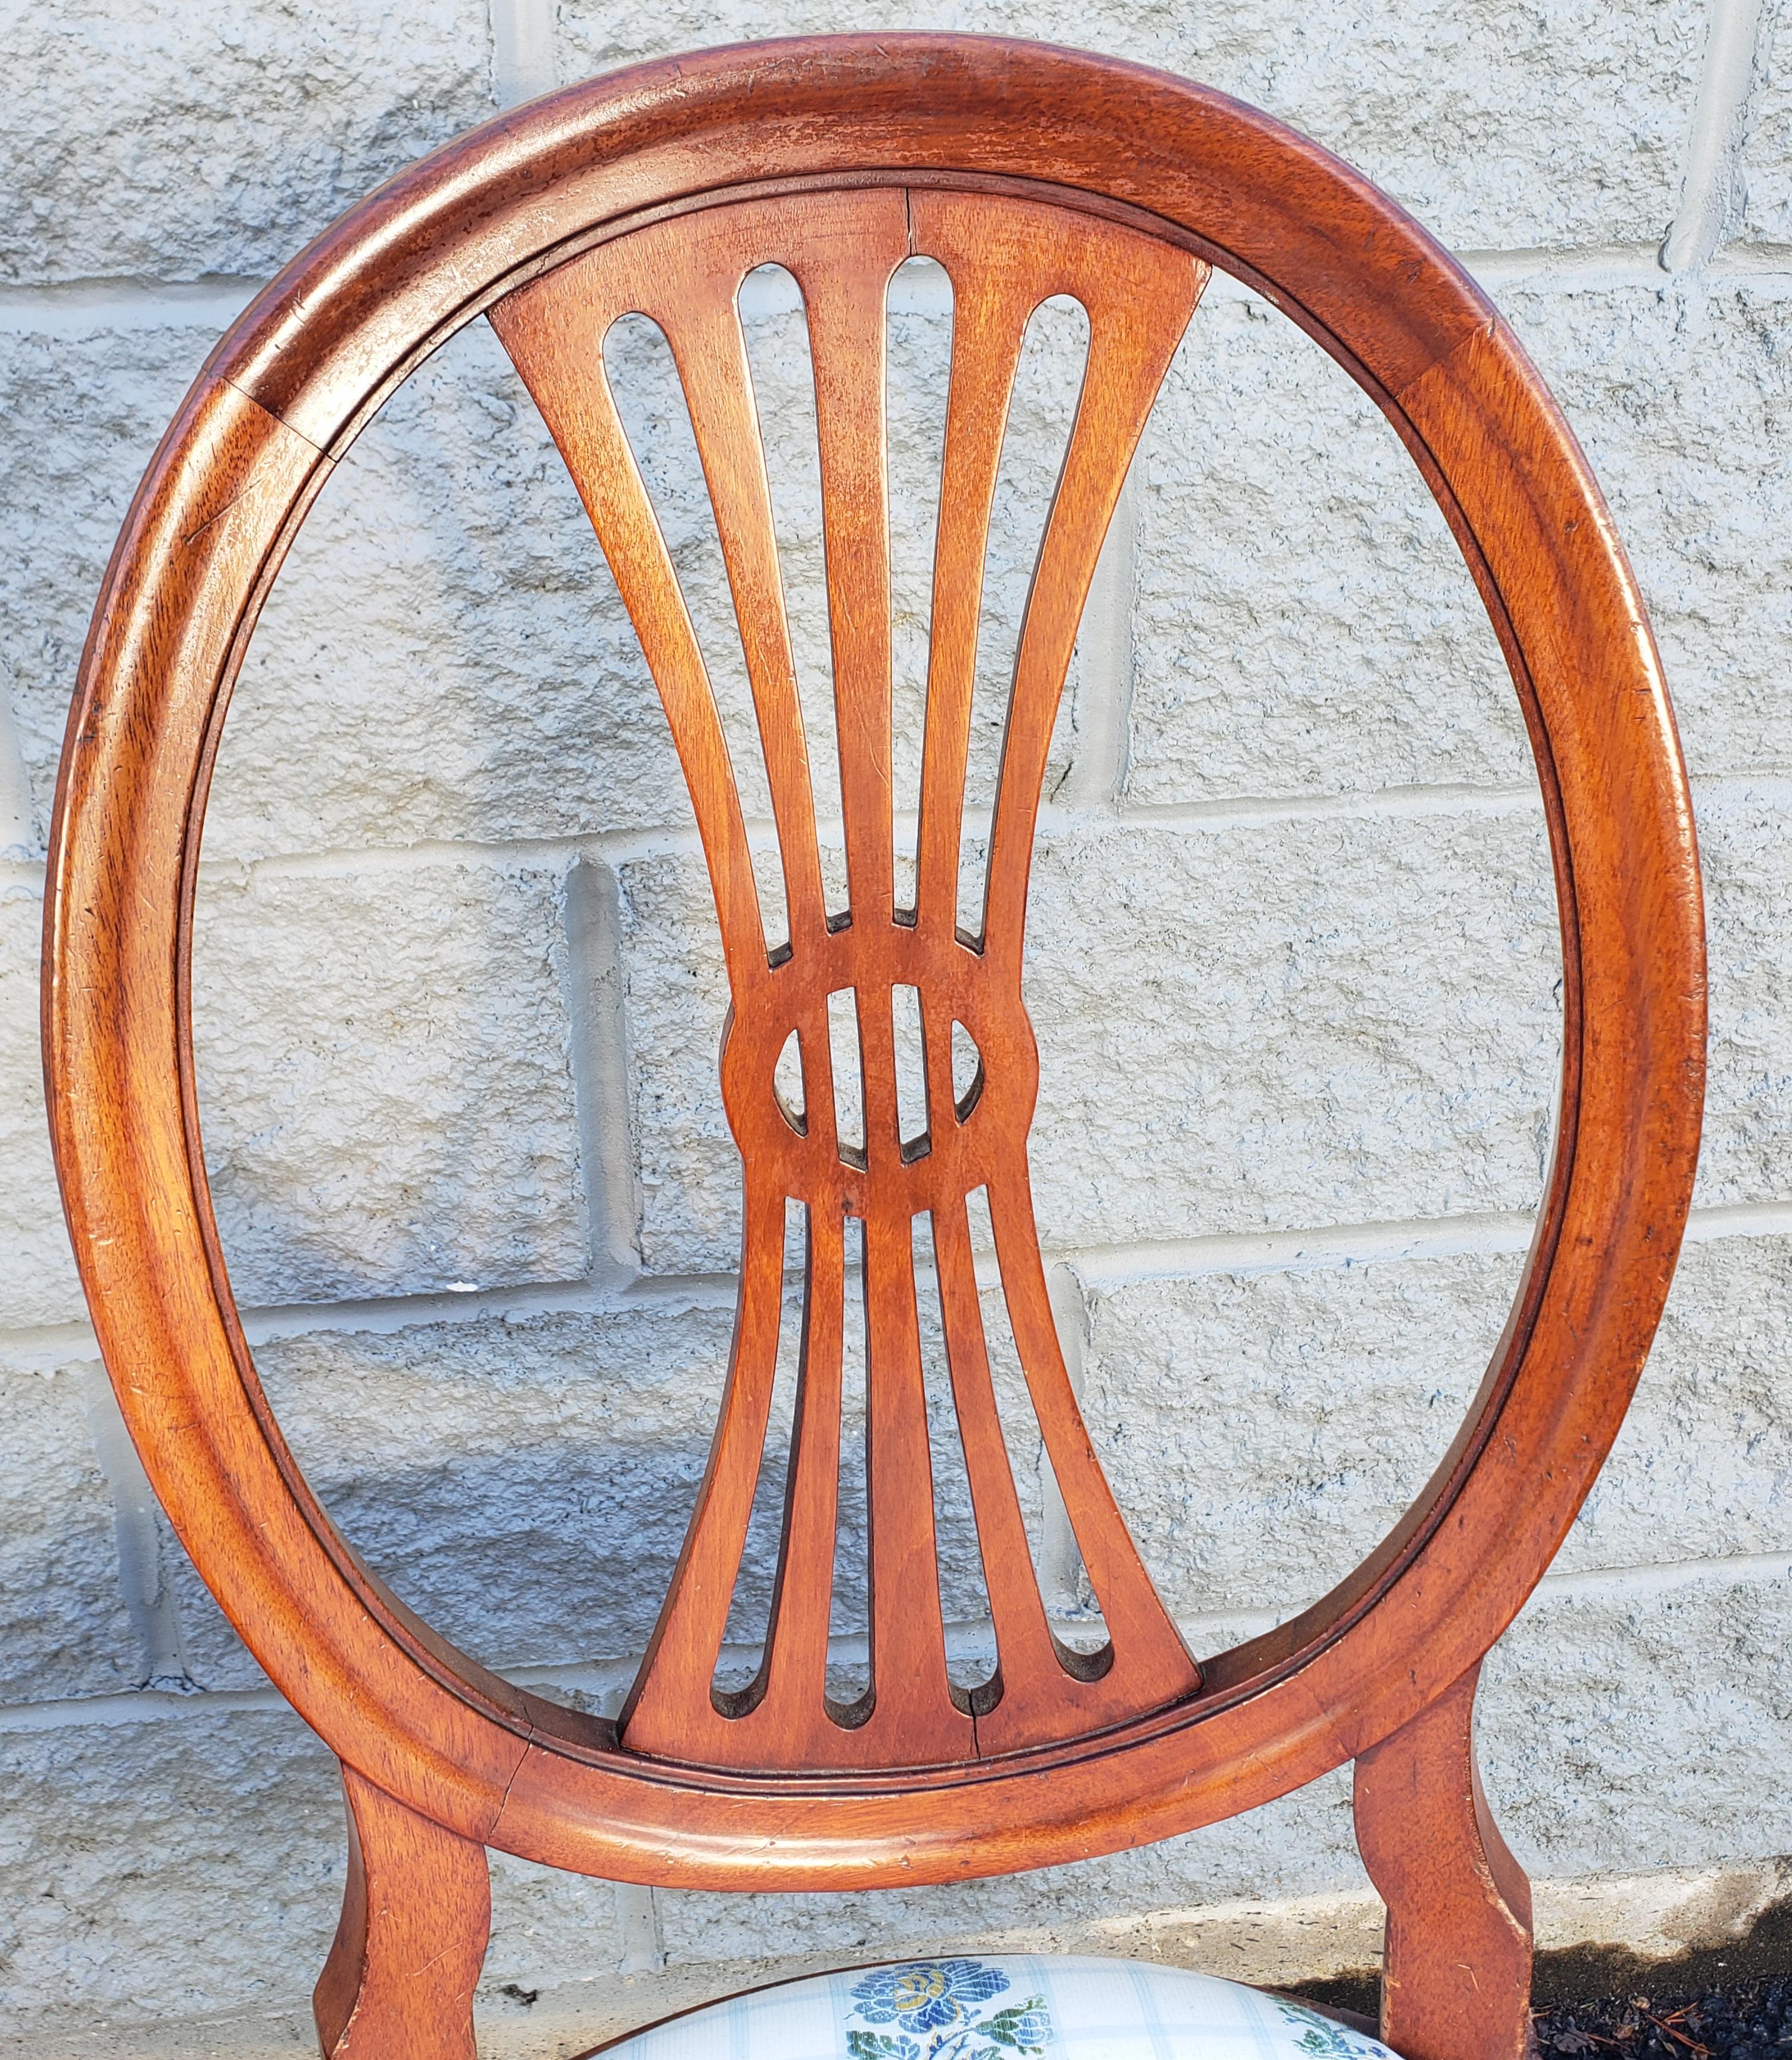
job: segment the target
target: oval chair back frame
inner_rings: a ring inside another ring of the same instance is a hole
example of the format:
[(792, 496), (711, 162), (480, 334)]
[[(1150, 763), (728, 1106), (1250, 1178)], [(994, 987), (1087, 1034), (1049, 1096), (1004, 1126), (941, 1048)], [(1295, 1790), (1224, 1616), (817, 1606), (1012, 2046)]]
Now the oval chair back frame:
[[(1479, 1665), (1547, 1567), (1622, 1421), (1665, 1299), (1690, 1202), (1703, 1083), (1704, 956), (1691, 811), (1672, 717), (1639, 597), (1594, 481), (1542, 381), (1467, 276), (1360, 177), (1267, 117), (1178, 79), (1036, 45), (948, 35), (769, 42), (644, 66), (561, 92), (404, 174), (321, 237), (254, 302), (206, 365), (129, 513), (83, 659), (51, 838), (43, 1032), (54, 1141), (75, 1253), (133, 1438), (172, 1521), (228, 1615), (281, 1690), (339, 1756), (349, 1801), (351, 1870), (337, 1940), (317, 1992), (325, 2053), (470, 2060), (472, 1999), (489, 1923), (485, 1849), (624, 1881), (718, 1890), (936, 1883), (1064, 1862), (1213, 1823), (1355, 1760), (1359, 1840), (1389, 1908), (1383, 2032), (1408, 2060), (1518, 2060), (1529, 1996), (1529, 1893), (1480, 1793), (1471, 1734)], [(555, 432), (650, 658), (692, 788), (727, 946), (732, 1016), (723, 1092), (746, 1162), (748, 1226), (735, 1354), (709, 1474), (648, 1663), (618, 1727), (530, 1696), (461, 1655), (363, 1568), (316, 1503), (271, 1415), (236, 1315), (210, 1204), (194, 1093), (188, 980), (196, 866), (209, 781), (230, 687), (293, 535), (335, 465), (393, 389), (456, 330), (485, 312)], [(1407, 1515), (1331, 1595), (1268, 1635), (1197, 1664), (1139, 1565), (1061, 1377), (1025, 1185), (1036, 1056), (1018, 1002), (1028, 864), (1044, 753), (1084, 593), (1139, 429), (1211, 265), (1246, 281), (1316, 338), (1399, 433), (1449, 521), (1507, 657), (1533, 745), (1549, 826), (1563, 932), (1563, 1064), (1558, 1138), (1512, 1312), (1454, 1443)], [(980, 1360), (964, 1195), (986, 1185), (1014, 1322), (1043, 1431), (1108, 1620), (1111, 1647), (1096, 1663), (1052, 1639), (1031, 1583), (992, 1579), (998, 1686), (976, 1699), (945, 1683), (919, 1432), (908, 1224), (930, 1215), (985, 1566), (1017, 1566), (1017, 1514)], [(1091, 315), (1091, 368), (1024, 631), (983, 927), (960, 935), (929, 844), (956, 860), (977, 577), (1019, 322), (1045, 293), (1076, 291)], [(852, 920), (828, 922), (812, 872), (815, 844), (748, 385), (735, 363), (738, 278), (752, 264), (786, 263), (804, 286), (815, 342)], [(782, 851), (789, 952), (768, 957), (736, 796), (673, 578), (609, 406), (596, 341), (612, 314), (655, 313), (667, 328), (692, 409), (740, 618)], [(883, 293), (917, 250), (952, 273), (957, 309), (913, 909), (900, 908), (890, 872), (887, 538), (881, 511)], [(709, 1687), (763, 1426), (787, 1196), (809, 1212), (808, 1345), (777, 1603), (760, 1679), (732, 1702)], [(866, 1708), (827, 1707), (825, 1556), (832, 1565), (841, 1226), (864, 1223), (870, 1383), (872, 1647), (887, 1661)], [(920, 1144), (885, 1134), (889, 988), (915, 986), (930, 1056), (928, 1133)], [(821, 1120), (831, 992), (858, 995), (868, 1136), (856, 1154)], [(769, 1088), (780, 1040), (795, 1028), (814, 1120), (794, 1121)], [(949, 1045), (961, 1022), (985, 1065), (980, 1095), (952, 1098)]]

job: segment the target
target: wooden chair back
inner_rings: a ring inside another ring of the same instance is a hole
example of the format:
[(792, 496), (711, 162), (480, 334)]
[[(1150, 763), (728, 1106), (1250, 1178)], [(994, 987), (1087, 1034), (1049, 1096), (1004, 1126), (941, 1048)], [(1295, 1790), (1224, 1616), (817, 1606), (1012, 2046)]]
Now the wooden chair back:
[[(1391, 1906), (1383, 2029), (1408, 2060), (1521, 2053), (1530, 1954), (1527, 1892), (1480, 1799), (1470, 1728), (1478, 1666), (1547, 1567), (1610, 1445), (1660, 1312), (1690, 1198), (1702, 1084), (1702, 936), (1691, 816), (1668, 703), (1640, 601), (1596, 486), (1539, 379), (1472, 283), (1390, 202), (1315, 146), (1220, 96), (1157, 74), (1030, 45), (919, 35), (768, 45), (648, 67), (565, 92), (428, 160), (347, 217), (260, 297), (214, 354), (150, 470), (107, 577), (72, 717), (53, 837), (44, 1014), (54, 1135), (77, 1253), (125, 1415), (180, 1535), (251, 1650), (343, 1762), (355, 1855), (341, 1929), (317, 1998), (325, 2052), (470, 2055), (470, 1998), (487, 1926), (485, 1847), (623, 1880), (736, 1889), (935, 1882), (1108, 1852), (1247, 1810), (1354, 1759), (1363, 1851)], [(744, 1232), (735, 1342), (709, 1466), (656, 1633), (618, 1722), (587, 1718), (515, 1688), (448, 1647), (362, 1567), (305, 1485), (262, 1394), (231, 1298), (199, 1150), (187, 996), (194, 873), (208, 781), (233, 678), (282, 555), (329, 472), (386, 396), (447, 335), (487, 315), (550, 426), (608, 557), (662, 698), (697, 817), (728, 961), (722, 1097), (744, 1169)], [(1215, 264), (1251, 283), (1324, 345), (1383, 408), (1451, 522), (1505, 649), (1537, 753), (1563, 916), (1565, 1034), (1561, 1130), (1534, 1246), (1506, 1332), (1460, 1434), (1407, 1517), (1345, 1583), (1279, 1630), (1198, 1661), (1158, 1597), (1105, 1480), (1064, 1367), (1035, 1231), (1026, 1152), (1039, 1062), (1021, 992), (1028, 874), (1048, 745), (1096, 559), (1157, 389)], [(1088, 313), (1088, 367), (1021, 629), (977, 926), (960, 920), (968, 743), (988, 526), (1017, 359), (1033, 311), (1064, 293)], [(739, 785), (703, 653), (605, 373), (605, 334), (629, 313), (661, 325), (683, 385), (733, 598), (775, 822), (789, 939), (769, 951)], [(831, 912), (738, 291), (760, 265), (784, 265), (801, 288), (813, 358), (848, 896)], [(895, 868), (884, 323), (891, 275), (918, 254), (949, 274), (954, 317), (913, 890)], [(1059, 1641), (1040, 1597), (992, 1389), (967, 1210), (981, 1190), (1029, 1395), (1108, 1635), (1092, 1655)], [(913, 1252), (924, 1218), (999, 1662), (972, 1692), (948, 1676)], [(713, 1684), (768, 1431), (791, 1202), (807, 1221), (800, 1379), (772, 1621), (756, 1679), (731, 1695)], [(871, 1687), (849, 1706), (828, 1695), (849, 1224), (858, 1223), (866, 1314)], [(863, 1076), (863, 1144), (836, 1123), (828, 1006), (850, 996)], [(924, 1052), (925, 1126), (904, 1133), (892, 1018), (899, 989), (916, 997)], [(801, 1097), (780, 1093), (778, 1060), (795, 1036)], [(976, 1078), (954, 1087), (954, 1036), (975, 1044)]]

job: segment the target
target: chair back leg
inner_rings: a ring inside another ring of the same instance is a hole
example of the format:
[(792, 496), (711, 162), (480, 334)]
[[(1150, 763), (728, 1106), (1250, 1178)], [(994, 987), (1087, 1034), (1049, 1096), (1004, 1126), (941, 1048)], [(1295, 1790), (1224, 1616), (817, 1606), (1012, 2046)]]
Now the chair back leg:
[(411, 1812), (345, 1765), (341, 1770), (349, 1819), (349, 1866), (341, 1916), (333, 1946), (313, 1995), (313, 2010), (325, 2060), (476, 2060), (472, 2002), (490, 1934), (490, 1891), (485, 1850)]
[(1407, 2060), (1523, 2060), (1531, 2043), (1530, 2001), (1533, 1946), (1530, 1882), (1501, 1837), (1481, 1788), (1471, 1733), (1478, 1666), (1409, 1723), (1355, 1763), (1355, 1822), (1360, 1853), (1387, 1909), (1380, 2024), (1382, 2038)]

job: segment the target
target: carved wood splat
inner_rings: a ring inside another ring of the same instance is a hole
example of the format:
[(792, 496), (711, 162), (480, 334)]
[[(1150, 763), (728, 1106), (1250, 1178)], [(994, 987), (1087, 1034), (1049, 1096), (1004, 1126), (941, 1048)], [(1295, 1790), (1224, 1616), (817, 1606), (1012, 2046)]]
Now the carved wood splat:
[[(744, 1252), (732, 1357), (711, 1459), (666, 1604), (621, 1723), (624, 1745), (642, 1754), (760, 1769), (935, 1766), (1085, 1733), (1195, 1693), (1200, 1675), (1153, 1588), (1106, 1483), (1071, 1390), (1046, 1295), (1025, 1155), (1039, 1067), (1020, 985), (1029, 864), (1047, 753), (1085, 596), (1139, 434), (1207, 274), (1204, 263), (1136, 232), (1021, 199), (881, 186), (722, 206), (625, 234), (512, 293), (490, 317), (559, 444), (607, 556), (662, 697), (697, 816), (726, 952), (732, 1005), (721, 1063), (724, 1105), (745, 1165)], [(1088, 371), (1018, 642), (979, 940), (960, 936), (956, 905), (969, 729), (988, 533), (1012, 386), (1028, 320), (1044, 300), (1068, 293), (1089, 317)], [(660, 324), (683, 383), (736, 607), (778, 833), (791, 933), (788, 956), (768, 957), (740, 799), (696, 632), (605, 376), (603, 337), (628, 313)], [(915, 908), (897, 908), (892, 862), (892, 661), (884, 363), (887, 287), (910, 255), (934, 258), (951, 276), (956, 314), (937, 537)], [(830, 926), (823, 897), (814, 800), (758, 421), (736, 295), (748, 270), (784, 265), (803, 289), (814, 368), (850, 916)], [(1040, 1428), (1111, 1639), (1092, 1659), (1059, 1645), (1042, 1603), (992, 1389), (968, 1227), (967, 1197), (986, 1188), (1010, 1318)], [(929, 1215), (951, 1378), (999, 1653), (998, 1673), (972, 1696), (948, 1682), (912, 1247), (914, 1217)], [(732, 1698), (712, 1690), (765, 1441), (778, 1346), (787, 1197), (808, 1211), (805, 1315), (779, 1571), (764, 1659), (753, 1686)], [(824, 1694), (839, 1495), (844, 1220), (864, 1223), (871, 1690), (848, 1710)], [(862, 1151), (839, 1137), (828, 1044), (828, 996), (854, 994), (866, 1119)], [(928, 1117), (924, 1138), (903, 1145), (891, 994), (900, 984), (919, 994)], [(804, 1074), (800, 1121), (776, 1096), (774, 1069), (793, 1030)], [(968, 1031), (983, 1060), (980, 1090), (954, 1099), (953, 1024)]]

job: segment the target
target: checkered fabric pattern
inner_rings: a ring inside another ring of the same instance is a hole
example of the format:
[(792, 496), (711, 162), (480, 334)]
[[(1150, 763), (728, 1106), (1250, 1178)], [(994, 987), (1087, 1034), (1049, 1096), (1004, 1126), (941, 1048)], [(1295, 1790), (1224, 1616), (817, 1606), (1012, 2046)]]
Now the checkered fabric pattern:
[(1380, 2042), (1342, 2026), (1298, 2003), (1235, 1983), (1173, 1968), (1123, 1960), (1028, 1956), (959, 1957), (912, 1961), (800, 1980), (731, 1998), (639, 2034), (609, 2050), (614, 2060), (1398, 2060)]

